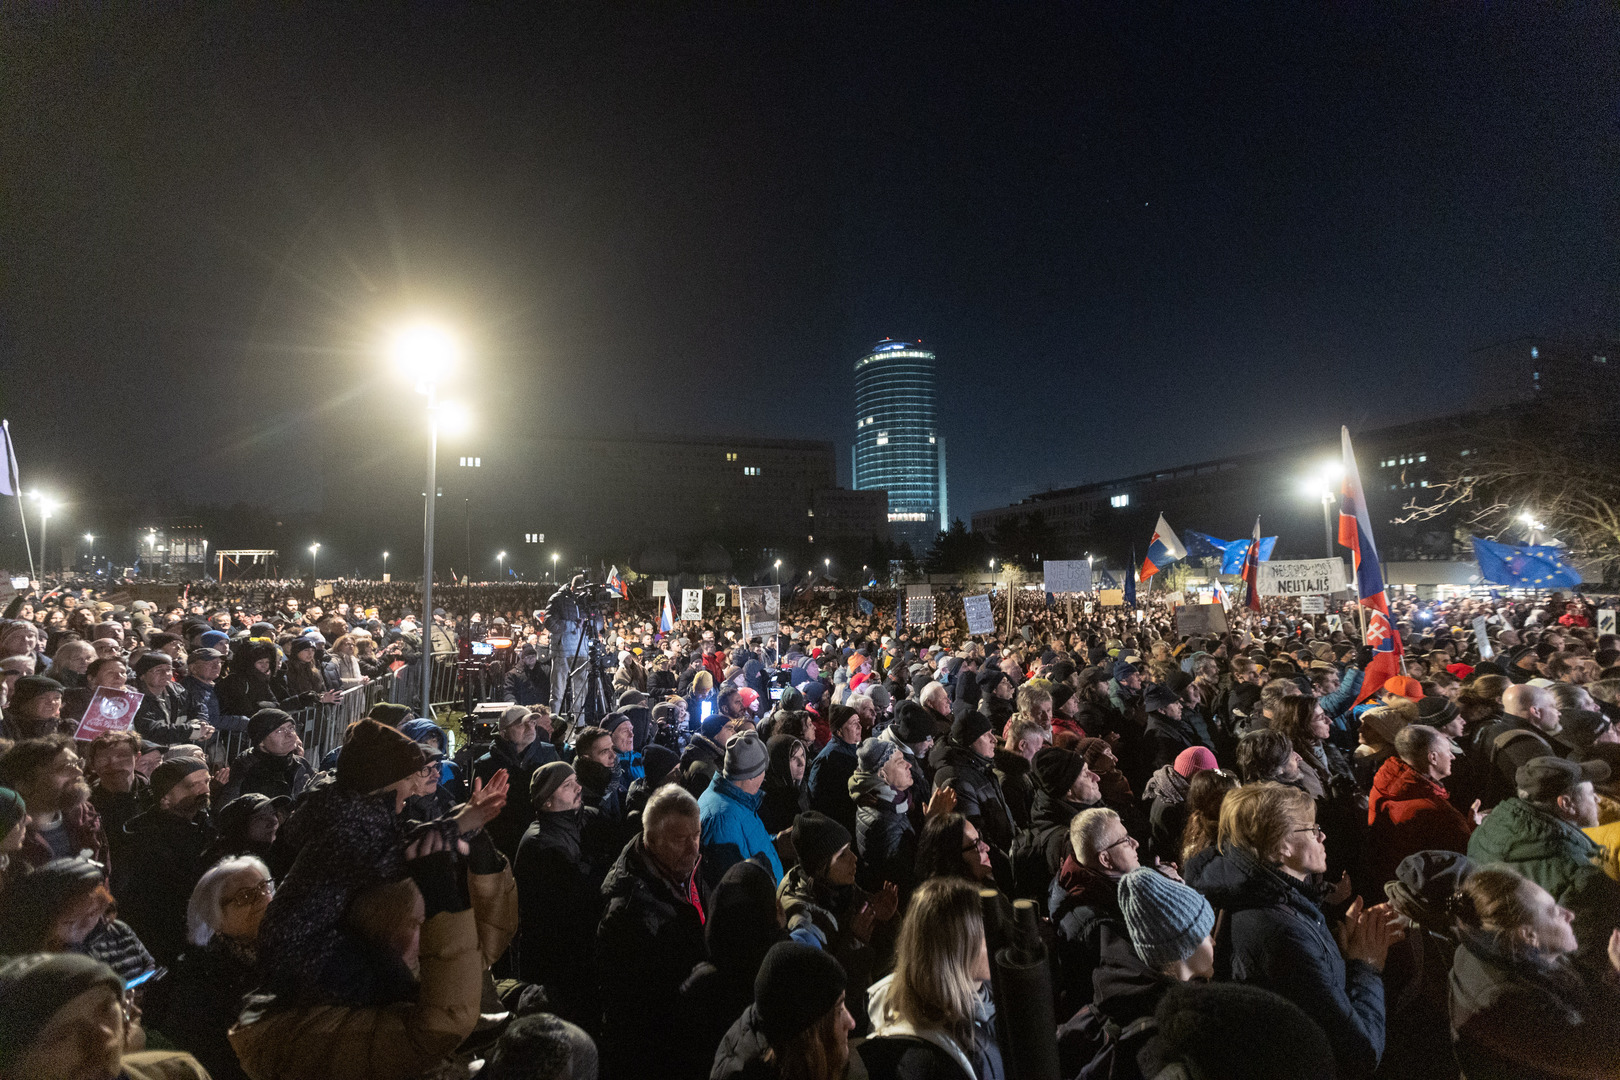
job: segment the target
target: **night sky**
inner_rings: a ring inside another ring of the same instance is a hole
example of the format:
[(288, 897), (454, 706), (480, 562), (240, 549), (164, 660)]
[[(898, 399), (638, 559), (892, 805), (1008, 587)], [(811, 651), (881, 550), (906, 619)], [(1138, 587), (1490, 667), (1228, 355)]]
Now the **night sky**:
[(68, 494), (89, 469), (140, 490), (313, 509), (323, 459), (364, 450), (398, 454), (403, 485), (419, 472), (419, 403), (379, 359), (378, 342), (401, 317), (427, 311), (461, 328), (471, 355), (456, 391), (478, 418), (464, 449), (498, 454), (501, 432), (527, 427), (834, 439), (847, 482), (855, 358), (880, 337), (919, 338), (941, 357), (940, 398), (955, 515), (1063, 485), (1461, 408), (1478, 391), (1467, 350), (1523, 334), (1620, 329), (1620, 17), (1611, 3), (1369, 5), (682, 5), (262, 5), (120, 5), (125, 14), (88, 15), (61, 5), (8, 5), (1, 19), (0, 412), (12, 419), (23, 466)]

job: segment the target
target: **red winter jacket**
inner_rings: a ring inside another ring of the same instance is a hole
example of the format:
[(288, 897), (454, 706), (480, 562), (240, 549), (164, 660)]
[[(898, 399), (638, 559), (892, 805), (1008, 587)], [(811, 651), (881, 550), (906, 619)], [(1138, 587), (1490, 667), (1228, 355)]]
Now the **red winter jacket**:
[(1395, 871), (1404, 858), (1419, 851), (1435, 849), (1466, 853), (1472, 827), (1468, 819), (1448, 801), (1446, 788), (1418, 772), (1393, 755), (1384, 762), (1374, 777), (1369, 798), (1369, 833), (1366, 846), (1366, 861), (1370, 877), (1366, 883), (1374, 896), (1382, 893), (1382, 886), (1395, 878)]

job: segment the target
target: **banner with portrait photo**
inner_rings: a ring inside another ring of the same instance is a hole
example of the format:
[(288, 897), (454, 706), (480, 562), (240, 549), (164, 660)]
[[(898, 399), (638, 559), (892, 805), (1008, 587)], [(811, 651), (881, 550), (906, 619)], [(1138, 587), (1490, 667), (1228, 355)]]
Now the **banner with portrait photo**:
[(759, 586), (755, 587), (739, 587), (738, 592), (739, 607), (742, 615), (743, 639), (747, 641), (757, 636), (763, 638), (775, 636), (779, 632), (780, 624), (779, 613), (780, 595), (778, 586)]

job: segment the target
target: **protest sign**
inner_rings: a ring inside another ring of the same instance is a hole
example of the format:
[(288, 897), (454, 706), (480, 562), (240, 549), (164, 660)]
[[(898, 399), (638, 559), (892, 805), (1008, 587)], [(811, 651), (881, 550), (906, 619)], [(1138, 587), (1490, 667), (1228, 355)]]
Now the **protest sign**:
[(669, 583), (667, 579), (661, 579), (652, 581), (650, 596), (655, 597), (664, 597), (669, 595)]
[(963, 598), (968, 634), (990, 634), (995, 632), (995, 623), (991, 598), (987, 593), (981, 595), (967, 596)]
[(906, 619), (908, 625), (931, 624), (934, 620), (934, 600), (930, 586), (926, 585), (908, 585), (906, 599)]
[(1098, 592), (1098, 601), (1102, 607), (1124, 606), (1124, 591), (1120, 589), (1103, 589)]
[(1616, 609), (1599, 609), (1597, 613), (1597, 628), (1599, 634), (1616, 634)]
[(130, 728), (143, 696), (141, 692), (124, 688), (97, 687), (75, 732), (74, 739), (89, 742), (105, 732), (126, 730)]
[(1326, 595), (1347, 588), (1343, 559), (1329, 559), (1263, 562), (1259, 564), (1258, 593), (1262, 596), (1283, 596)]
[(744, 640), (756, 637), (771, 637), (779, 632), (779, 611), (780, 597), (778, 586), (740, 587), (738, 593), (739, 606), (742, 614)]
[(1043, 562), (1044, 588), (1047, 593), (1064, 593), (1089, 592), (1092, 588), (1091, 565), (1083, 560), (1048, 560)]
[(683, 598), (680, 619), (684, 621), (697, 621), (702, 619), (702, 589), (682, 589)]
[(1326, 614), (1326, 597), (1319, 594), (1311, 594), (1300, 597), (1300, 609), (1302, 614)]
[(1180, 606), (1175, 609), (1175, 624), (1177, 634), (1200, 635), (1224, 633), (1228, 627), (1224, 606), (1217, 604), (1194, 604)]
[(1482, 615), (1474, 618), (1471, 624), (1475, 634), (1476, 641), (1481, 661), (1490, 660), (1495, 656), (1494, 651), (1489, 641), (1487, 627), (1487, 618)]
[(313, 596), (317, 599), (323, 599), (330, 598), (333, 594), (333, 586), (329, 584), (323, 585), (316, 585), (313, 590)]
[(1326, 619), (1329, 632), (1338, 632), (1342, 627), (1342, 618), (1339, 614), (1330, 613), (1326, 615)]

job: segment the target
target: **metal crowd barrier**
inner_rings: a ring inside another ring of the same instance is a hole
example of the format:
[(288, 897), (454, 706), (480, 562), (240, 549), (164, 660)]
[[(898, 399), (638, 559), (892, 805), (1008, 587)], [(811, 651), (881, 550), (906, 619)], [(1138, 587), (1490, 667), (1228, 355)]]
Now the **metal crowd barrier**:
[[(331, 750), (341, 745), (344, 733), (350, 723), (366, 716), (374, 705), (385, 701), (414, 705), (419, 695), (419, 676), (413, 680), (414, 668), (408, 667), (372, 680), (365, 685), (343, 690), (337, 702), (299, 710), (291, 714), (303, 741), (306, 760), (318, 767), (320, 760)], [(251, 748), (245, 731), (222, 732), (211, 749), (213, 758), (224, 765)], [(450, 678), (449, 687), (453, 692), (455, 672), (453, 664), (443, 665)], [(436, 697), (440, 681), (440, 665), (436, 665), (433, 684)]]

